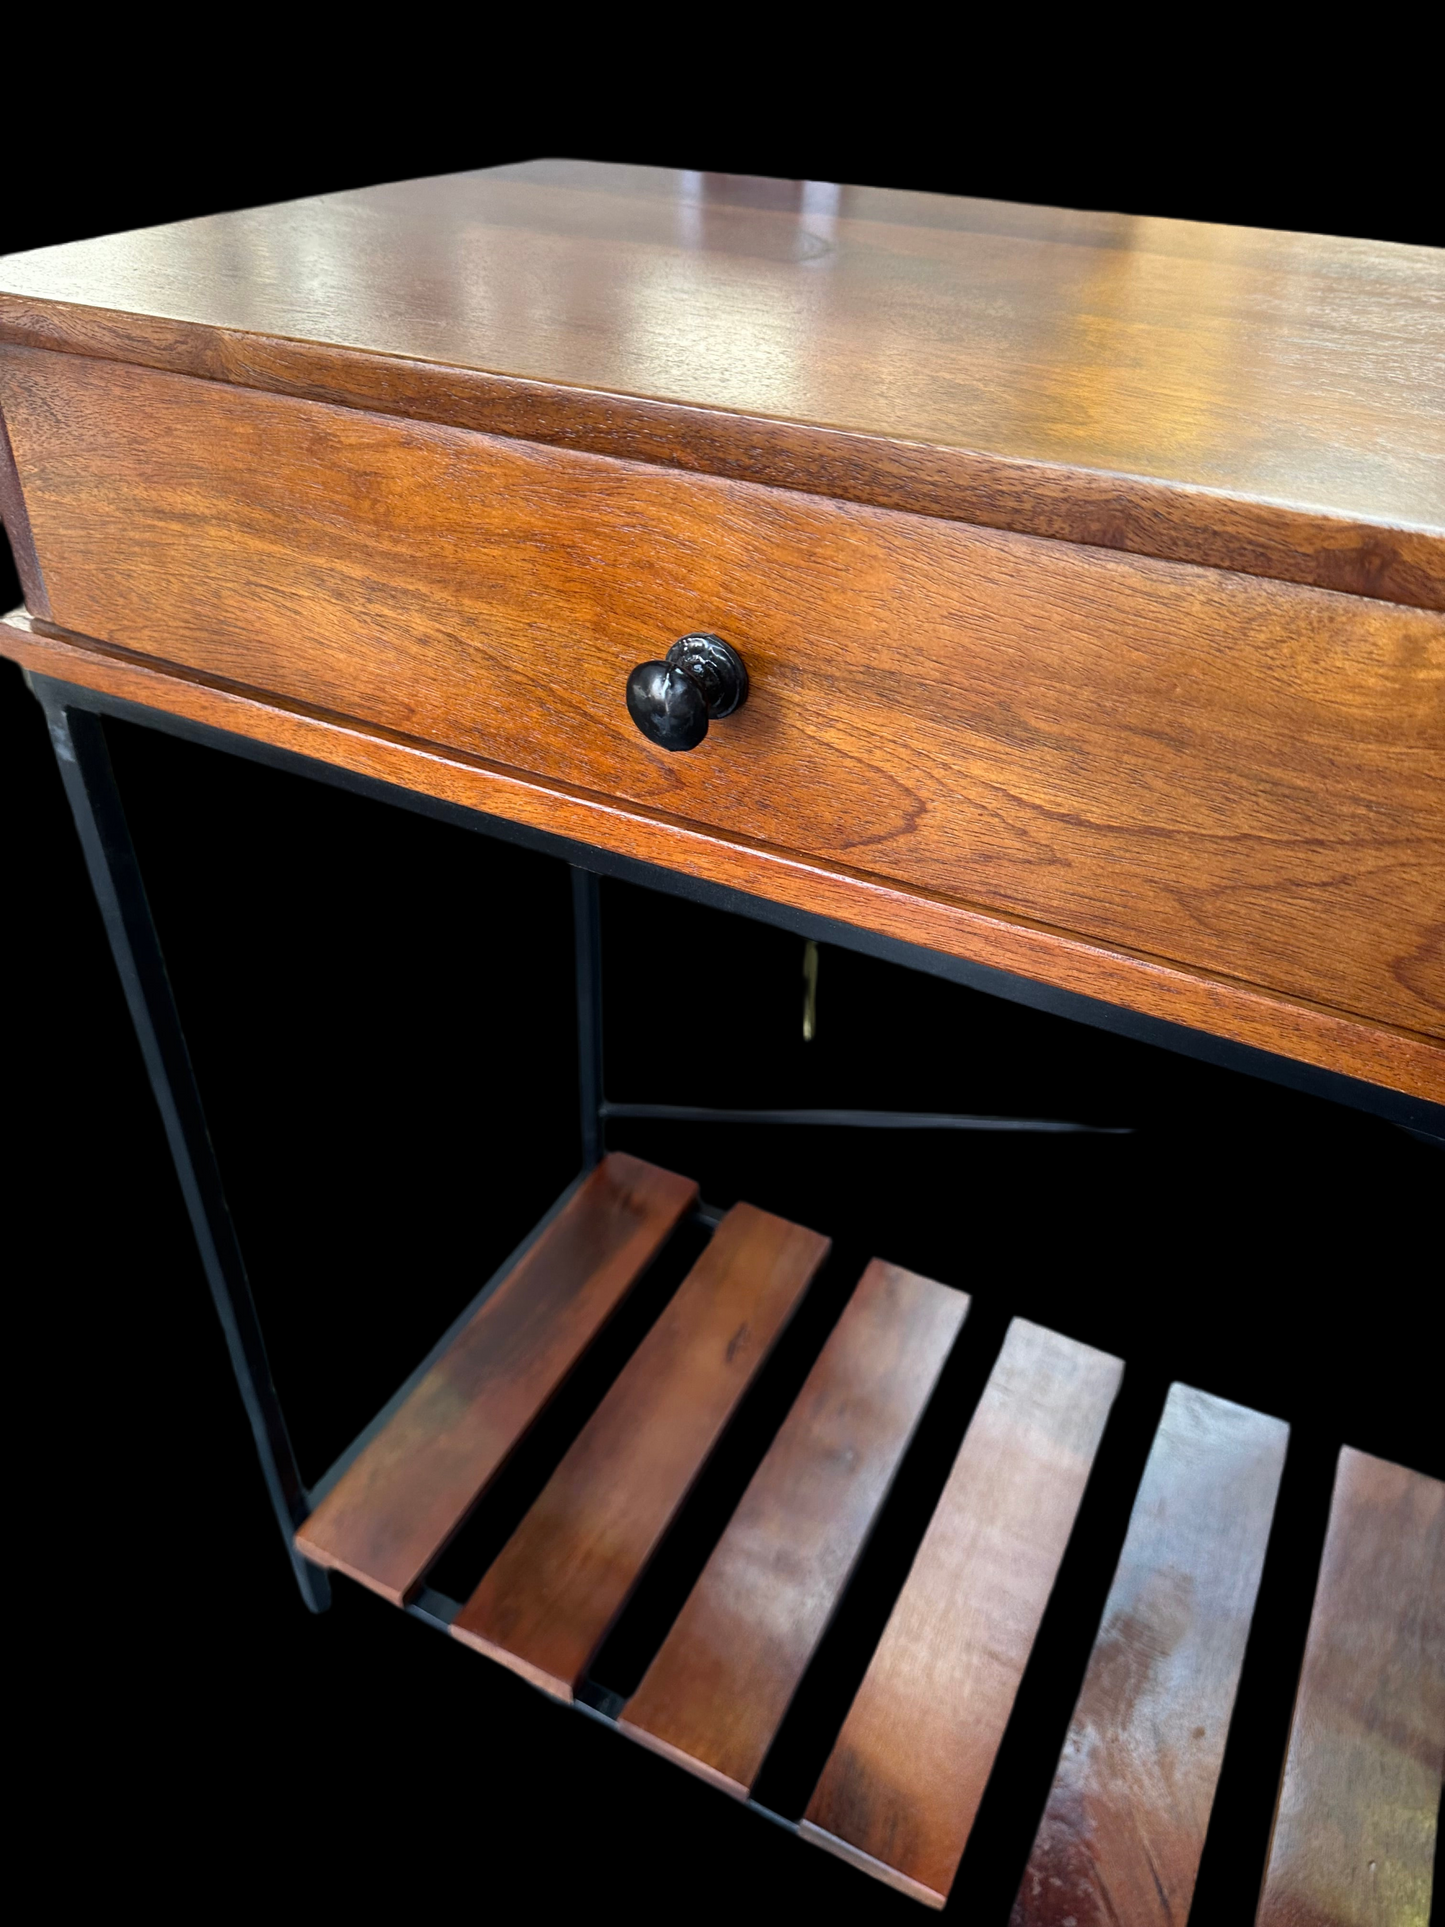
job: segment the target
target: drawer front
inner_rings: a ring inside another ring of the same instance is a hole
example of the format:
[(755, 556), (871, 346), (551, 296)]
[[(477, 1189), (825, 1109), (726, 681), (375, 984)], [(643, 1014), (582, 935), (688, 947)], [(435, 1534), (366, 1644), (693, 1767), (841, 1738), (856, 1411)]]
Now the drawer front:
[[(1414, 1030), (1445, 1035), (1445, 618), (1438, 613), (361, 413), (77, 357), (5, 349), (0, 387), (55, 624), (284, 698), (837, 866)], [(717, 630), (743, 653), (753, 682), (749, 704), (687, 755), (656, 750), (633, 727), (623, 701), (628, 670), (692, 629)]]

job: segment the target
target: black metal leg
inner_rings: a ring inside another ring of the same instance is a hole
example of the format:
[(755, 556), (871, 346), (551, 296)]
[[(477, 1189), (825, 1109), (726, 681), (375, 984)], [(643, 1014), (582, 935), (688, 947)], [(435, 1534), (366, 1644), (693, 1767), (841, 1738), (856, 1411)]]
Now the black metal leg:
[(591, 1169), (605, 1153), (605, 1135), (602, 1054), (602, 1006), (599, 880), (595, 873), (571, 866), (574, 917), (578, 1019), (579, 1075), (583, 1169)]
[(303, 1597), (313, 1612), (330, 1604), (328, 1576), (296, 1553), (291, 1537), (310, 1509), (278, 1400), (237, 1238), (225, 1197), (180, 1021), (98, 715), (48, 701), (40, 690), (57, 759), (184, 1196), (272, 1502)]

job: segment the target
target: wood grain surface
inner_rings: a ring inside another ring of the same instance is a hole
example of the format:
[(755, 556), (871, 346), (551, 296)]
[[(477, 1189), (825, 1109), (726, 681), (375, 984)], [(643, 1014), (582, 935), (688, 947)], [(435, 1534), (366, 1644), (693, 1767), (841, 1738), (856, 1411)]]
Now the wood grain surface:
[[(1445, 1032), (1445, 615), (1340, 595), (359, 414), (73, 357), (4, 350), (0, 380), (55, 622), (87, 635), (529, 772), (931, 892), (1429, 1035)], [(696, 628), (717, 630), (742, 649), (753, 683), (748, 705), (687, 756), (655, 749), (633, 726), (622, 697), (629, 668)]]
[[(1427, 1037), (1170, 964), (1154, 955), (1108, 948), (1025, 919), (1005, 918), (928, 893), (903, 890), (851, 865), (828, 865), (762, 844), (726, 839), (695, 825), (559, 784), (548, 784), (379, 726), (364, 730), (340, 718), (219, 679), (180, 671), (92, 641), (43, 632), (23, 611), (0, 619), (0, 651), (36, 673), (182, 718), (448, 803), (699, 878), (775, 903), (999, 970), (1418, 1097), (1434, 1107), (1445, 1102), (1445, 1048)], [(1421, 1109), (1421, 1128), (1437, 1128), (1434, 1112)]]
[(1042, 1618), (1123, 1370), (1119, 1360), (1015, 1318), (890, 1619), (803, 1817), (802, 1835), (934, 1908), (946, 1901)]
[(33, 537), (4, 417), (3, 407), (0, 403), (0, 512), (26, 609), (32, 614), (46, 619), (51, 613), (48, 599), (34, 546)]
[(969, 1307), (967, 1296), (875, 1258), (870, 1263), (664, 1644), (618, 1720), (624, 1731), (738, 1797), (747, 1797), (801, 1678), (839, 1603)]
[(569, 1701), (601, 1643), (830, 1247), (827, 1238), (741, 1203), (727, 1213), (710, 1243), (565, 1456), (553, 1476), (451, 1626), (454, 1634), (554, 1695)]
[(887, 506), (1436, 606), (1445, 598), (1445, 382), (1441, 314), (1445, 256), (1430, 249), (910, 193), (559, 161), (338, 193), (9, 257), (0, 270), (0, 337)]
[(1051, 1791), (1011, 1917), (1010, 1927), (1179, 1927), (1187, 1920), (1222, 1761), (1284, 1464), (1289, 1429), (1281, 1422), (1177, 1383), (1170, 1389)]
[(1256, 1927), (1428, 1927), (1445, 1754), (1445, 1485), (1439, 1481), (1346, 1447), (1340, 1457)]
[(397, 1604), (403, 1603), (696, 1198), (695, 1183), (620, 1152), (609, 1153), (495, 1290), (385, 1428), (370, 1442), (296, 1534), (297, 1547), (307, 1558), (346, 1573)]

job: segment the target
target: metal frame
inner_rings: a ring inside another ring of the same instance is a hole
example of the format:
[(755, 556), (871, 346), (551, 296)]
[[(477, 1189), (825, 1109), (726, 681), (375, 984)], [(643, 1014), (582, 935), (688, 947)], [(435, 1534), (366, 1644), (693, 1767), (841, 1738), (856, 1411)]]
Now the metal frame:
[[(621, 1737), (622, 1731), (617, 1720), (624, 1703), (622, 1696), (595, 1688), (586, 1680), (571, 1703), (572, 1709)], [(424, 1585), (404, 1608), (408, 1615), (448, 1635), (452, 1622), (461, 1610), (461, 1603)], [(796, 1837), (801, 1833), (800, 1823), (749, 1796), (739, 1803), (752, 1813)], [(532, 1689), (557, 1704), (540, 1686)]]
[[(618, 1119), (923, 1130), (1119, 1134), (1130, 1127), (1096, 1127), (1056, 1120), (851, 1110), (747, 1110), (608, 1102), (604, 1082), (600, 876), (617, 877), (859, 952), (1372, 1112), (1433, 1141), (1445, 1139), (1445, 1108), (1159, 1020), (600, 850), (95, 692), (28, 674), (27, 681), (45, 711), (53, 746), (229, 1353), (272, 1504), (303, 1599), (313, 1612), (330, 1604), (329, 1577), (295, 1551), (293, 1533), (370, 1439), (381, 1429), (483, 1301), (558, 1212), (605, 1150), (607, 1122)], [(107, 715), (371, 797), (562, 859), (571, 866), (575, 935), (582, 1171), (382, 1409), (312, 1489), (302, 1481), (269, 1366), (260, 1325), (160, 945), (104, 737)], [(459, 1606), (424, 1587), (408, 1611), (447, 1628)], [(696, 1217), (713, 1226), (719, 1213), (701, 1205)], [(579, 1704), (582, 1710), (611, 1721), (607, 1707)]]
[(178, 1012), (98, 715), (86, 707), (45, 703), (50, 736), (180, 1184), (270, 1497), (302, 1595), (312, 1612), (324, 1610), (331, 1603), (328, 1576), (297, 1553), (292, 1536), (311, 1510), (310, 1496), (302, 1480), (270, 1370), (259, 1321), (205, 1118)]

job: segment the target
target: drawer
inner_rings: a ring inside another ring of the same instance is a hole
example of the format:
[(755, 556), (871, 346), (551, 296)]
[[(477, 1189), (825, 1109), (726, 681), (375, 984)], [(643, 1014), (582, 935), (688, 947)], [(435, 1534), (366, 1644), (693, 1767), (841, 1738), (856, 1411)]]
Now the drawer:
[[(3, 350), (0, 389), (56, 625), (215, 678), (847, 870), (1413, 1030), (1445, 1035), (1445, 853), (1439, 788), (1445, 744), (1445, 616), (1397, 604), (413, 422), (71, 355)], [(716, 630), (741, 650), (752, 678), (750, 702), (688, 755), (658, 751), (631, 724), (622, 697), (629, 668), (693, 629)]]

